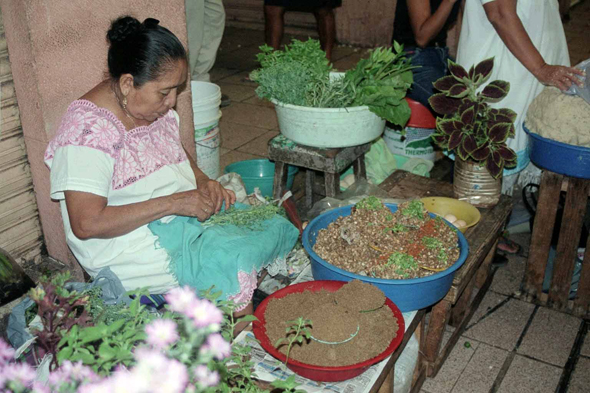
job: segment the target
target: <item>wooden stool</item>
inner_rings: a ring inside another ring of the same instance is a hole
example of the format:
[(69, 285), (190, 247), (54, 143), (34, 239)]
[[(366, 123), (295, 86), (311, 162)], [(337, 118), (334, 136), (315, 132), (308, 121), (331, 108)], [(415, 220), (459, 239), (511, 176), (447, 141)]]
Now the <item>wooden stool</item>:
[[(564, 176), (548, 171), (544, 171), (539, 191), (539, 196), (523, 285), (523, 289), (526, 300), (544, 305), (582, 317), (590, 317), (590, 291), (590, 238), (587, 240), (581, 275), (576, 294), (574, 300), (569, 300), (570, 287), (585, 213), (590, 191), (590, 180)], [(543, 284), (560, 197), (561, 191), (567, 191), (564, 210), (559, 235), (550, 288), (548, 294), (543, 293)]]
[(321, 149), (297, 144), (281, 135), (269, 140), (269, 159), (275, 162), (275, 169), (273, 195), (276, 199), (280, 198), (285, 190), (288, 172), (287, 165), (302, 167), (306, 169), (305, 202), (307, 207), (311, 208), (313, 201), (315, 177), (315, 171), (323, 172), (325, 180), (324, 189), (321, 193), (328, 197), (335, 197), (341, 188), (339, 178), (341, 173), (352, 164), (353, 166), (355, 179), (366, 179), (366, 170), (364, 160), (365, 153), (369, 151), (371, 143), (345, 148)]

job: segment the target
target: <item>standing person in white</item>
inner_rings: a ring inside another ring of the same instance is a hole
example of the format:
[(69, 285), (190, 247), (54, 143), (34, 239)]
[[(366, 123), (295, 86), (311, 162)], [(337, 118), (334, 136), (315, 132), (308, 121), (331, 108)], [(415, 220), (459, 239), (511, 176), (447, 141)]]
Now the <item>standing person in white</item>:
[(195, 81), (210, 82), (210, 77), (209, 73), (215, 62), (217, 52), (221, 42), (225, 26), (225, 11), (223, 5), (222, 0), (185, 0), (189, 56), (189, 67), (191, 79)]
[(529, 105), (541, 91), (544, 85), (554, 86), (564, 90), (568, 89), (573, 82), (580, 83), (575, 74), (582, 74), (579, 70), (569, 67), (570, 63), (566, 40), (560, 17), (557, 0), (466, 0), (457, 56), (458, 63), (467, 68), (487, 58), (494, 57), (494, 68), (490, 80), (500, 79), (510, 82), (510, 91), (507, 97), (492, 106), (507, 107), (517, 112), (515, 137), (508, 140), (508, 145), (517, 153), (518, 162), (515, 168), (504, 171), (503, 192), (511, 195), (515, 185), (524, 185), (532, 181), (539, 181), (540, 170), (530, 163), (528, 148), (528, 138), (523, 129), (523, 124)]

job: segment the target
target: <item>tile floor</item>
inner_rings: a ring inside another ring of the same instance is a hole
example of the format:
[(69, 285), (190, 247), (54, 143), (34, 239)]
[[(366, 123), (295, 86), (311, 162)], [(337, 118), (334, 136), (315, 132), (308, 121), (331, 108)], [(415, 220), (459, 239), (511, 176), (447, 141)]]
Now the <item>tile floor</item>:
[[(518, 300), (517, 295), (524, 270), (525, 257), (511, 255), (509, 264), (497, 271), (491, 289), (474, 315), (470, 324), (436, 378), (427, 380), (422, 391), (426, 393), (494, 392), (590, 392), (590, 347), (589, 322)], [(221, 154), (221, 168), (236, 161), (267, 156), (267, 141), (279, 133), (275, 112), (271, 104), (259, 100), (255, 94), (255, 85), (246, 78), (257, 65), (255, 55), (263, 41), (262, 31), (227, 28), (211, 78), (233, 102), (223, 112), (220, 127), (222, 137)], [(565, 25), (572, 65), (590, 57), (590, 0), (584, 0), (571, 11), (571, 19)], [(356, 63), (365, 51), (340, 45), (334, 52), (334, 64), (337, 69), (345, 70)], [(530, 234), (514, 235), (514, 240), (528, 249)]]

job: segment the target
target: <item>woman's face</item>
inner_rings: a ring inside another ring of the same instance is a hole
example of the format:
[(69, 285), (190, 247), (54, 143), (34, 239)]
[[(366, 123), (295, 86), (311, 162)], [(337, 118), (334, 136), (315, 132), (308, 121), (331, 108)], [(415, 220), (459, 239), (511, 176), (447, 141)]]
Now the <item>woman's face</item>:
[(163, 74), (156, 80), (148, 82), (137, 88), (129, 85), (129, 92), (127, 96), (127, 110), (133, 118), (151, 122), (164, 115), (172, 108), (176, 105), (178, 91), (184, 88), (187, 78), (187, 65), (185, 60), (177, 60), (171, 69)]

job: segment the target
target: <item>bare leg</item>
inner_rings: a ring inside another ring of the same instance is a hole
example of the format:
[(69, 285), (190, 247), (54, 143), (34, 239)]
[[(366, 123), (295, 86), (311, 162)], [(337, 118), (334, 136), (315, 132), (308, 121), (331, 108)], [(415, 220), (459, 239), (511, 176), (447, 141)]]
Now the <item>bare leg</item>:
[[(254, 313), (253, 307), (253, 303), (251, 302), (249, 303), (248, 303), (247, 307), (242, 310), (238, 312), (234, 312), (233, 316), (235, 320), (246, 315), (250, 315)], [(236, 325), (234, 331), (234, 337), (236, 337), (242, 330), (248, 326), (250, 322), (241, 322)]]
[(264, 5), (265, 23), (265, 40), (266, 44), (277, 50), (279, 49), (282, 41), (284, 29), (284, 18), (285, 8), (278, 6), (274, 6)]
[(318, 31), (320, 39), (321, 48), (326, 52), (326, 56), (331, 62), (332, 58), (332, 50), (335, 42), (336, 30), (334, 13), (332, 7), (322, 7), (324, 8), (319, 8), (314, 11), (314, 15), (316, 19), (318, 27)]

